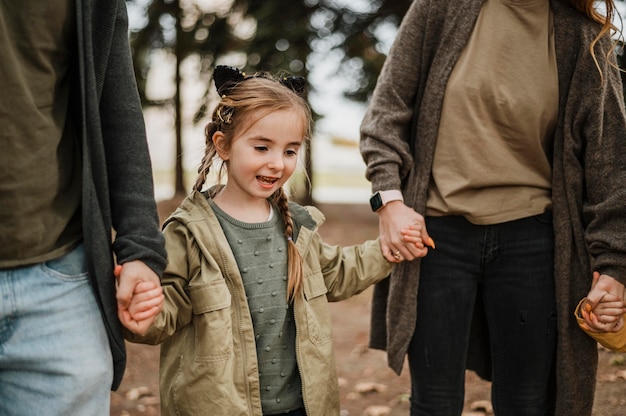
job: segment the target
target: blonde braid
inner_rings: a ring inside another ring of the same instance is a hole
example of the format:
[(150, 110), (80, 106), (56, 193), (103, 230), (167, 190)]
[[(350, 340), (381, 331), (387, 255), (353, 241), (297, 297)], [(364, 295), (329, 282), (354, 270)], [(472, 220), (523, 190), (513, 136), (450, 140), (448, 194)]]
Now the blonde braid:
[(285, 227), (285, 236), (288, 242), (288, 278), (287, 293), (289, 302), (293, 302), (297, 296), (301, 295), (303, 288), (303, 260), (293, 240), (293, 229), (294, 227), (292, 218), (288, 208), (288, 199), (281, 187), (272, 196), (273, 201), (280, 211), (282, 215)]
[(213, 121), (208, 123), (205, 129), (205, 153), (201, 161), (201, 163), (198, 169), (198, 176), (194, 186), (194, 190), (201, 192), (204, 184), (211, 169), (216, 152), (212, 139), (214, 133), (219, 130), (219, 124)]

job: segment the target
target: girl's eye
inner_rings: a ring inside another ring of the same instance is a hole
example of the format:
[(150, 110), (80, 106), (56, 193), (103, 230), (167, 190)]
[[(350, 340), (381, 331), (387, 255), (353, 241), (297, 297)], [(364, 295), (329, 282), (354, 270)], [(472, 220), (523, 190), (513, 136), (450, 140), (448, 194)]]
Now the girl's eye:
[(285, 154), (289, 156), (297, 156), (298, 152), (297, 151), (292, 149), (289, 149), (285, 151)]
[(268, 150), (268, 147), (266, 146), (255, 146), (254, 149), (259, 152), (264, 152)]

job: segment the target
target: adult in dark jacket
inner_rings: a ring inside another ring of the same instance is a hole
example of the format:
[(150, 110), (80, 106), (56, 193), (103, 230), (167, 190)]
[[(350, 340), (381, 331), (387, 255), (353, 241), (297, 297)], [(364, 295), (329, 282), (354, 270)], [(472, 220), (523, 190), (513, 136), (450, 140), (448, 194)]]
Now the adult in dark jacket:
[[(3, 46), (0, 61), (0, 136), (3, 148), (0, 157), (0, 377), (0, 415), (48, 414), (109, 415), (110, 388), (118, 388), (125, 367), (125, 350), (119, 316), (128, 329), (143, 333), (155, 316), (135, 320), (126, 310), (137, 282), (148, 281), (157, 286), (167, 260), (159, 227), (144, 123), (133, 72), (128, 37), (128, 19), (124, 0), (69, 0), (58, 2), (26, 0), (18, 2), (3, 2), (0, 6), (0, 41)], [(113, 271), (115, 261), (124, 265), (117, 289)]]
[(411, 260), (418, 251), (403, 244), (399, 230), (408, 222), (422, 223), (437, 245), (424, 259), (399, 264), (388, 281), (375, 287), (370, 345), (387, 350), (389, 365), (399, 374), (407, 354), (412, 383), (411, 415), (460, 415), (463, 405), (464, 372), (466, 365), (493, 381), (492, 397), (496, 415), (591, 415), (597, 360), (596, 343), (578, 328), (573, 312), (579, 300), (590, 291), (593, 270), (603, 275), (594, 289), (623, 295), (626, 278), (626, 148), (625, 138), (626, 120), (622, 86), (610, 38), (592, 1), (530, 0), (417, 0), (412, 3), (383, 68), (361, 129), (361, 148), (373, 190), (386, 192), (373, 199), (380, 215), (381, 240), (390, 259), (394, 253)]

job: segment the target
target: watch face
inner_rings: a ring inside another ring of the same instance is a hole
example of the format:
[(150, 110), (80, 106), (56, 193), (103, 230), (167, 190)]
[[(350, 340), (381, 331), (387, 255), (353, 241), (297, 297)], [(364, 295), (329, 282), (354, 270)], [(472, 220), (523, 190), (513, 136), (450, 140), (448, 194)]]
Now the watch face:
[(382, 208), (383, 204), (381, 194), (377, 191), (370, 199), (370, 204), (372, 211), (376, 212), (377, 211), (381, 208)]

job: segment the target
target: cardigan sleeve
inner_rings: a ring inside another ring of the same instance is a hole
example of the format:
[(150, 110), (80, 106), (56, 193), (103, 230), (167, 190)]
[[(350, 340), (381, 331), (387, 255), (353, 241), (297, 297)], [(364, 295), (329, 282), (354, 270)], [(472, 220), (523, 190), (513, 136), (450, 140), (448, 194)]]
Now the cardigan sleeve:
[(379, 76), (371, 101), (360, 128), (361, 137), (360, 150), (367, 167), (366, 176), (372, 183), (372, 190), (401, 189), (402, 179), (406, 177), (413, 164), (409, 143), (409, 134), (414, 114), (414, 103), (420, 76), (420, 54), (425, 37), (424, 28), (430, 5), (428, 0), (414, 0), (404, 18)]
[(99, 105), (101, 129), (104, 146), (113, 227), (117, 233), (113, 247), (120, 263), (132, 260), (141, 260), (160, 275), (166, 265), (166, 254), (155, 202), (152, 169), (147, 142), (143, 115), (134, 75), (128, 36), (128, 21), (125, 2), (121, 0), (111, 0), (109, 7), (117, 3), (115, 26), (110, 33), (94, 33), (94, 36), (111, 37), (110, 42), (106, 41), (95, 42), (94, 45), (110, 45), (110, 50), (95, 50), (94, 54), (97, 58), (94, 63), (96, 77), (102, 77), (102, 88)]
[[(580, 118), (583, 137), (585, 190), (583, 209), (586, 226), (585, 237), (591, 257), (593, 269), (617, 279), (626, 285), (626, 112), (621, 78), (613, 54), (609, 62), (601, 51), (596, 53), (603, 72), (602, 84), (594, 91), (589, 91), (585, 96), (593, 99), (583, 98)], [(609, 40), (604, 38), (602, 51), (611, 47)], [(595, 80), (600, 78), (596, 69), (594, 76), (589, 78)], [(594, 81), (587, 81), (588, 85), (594, 85)]]

